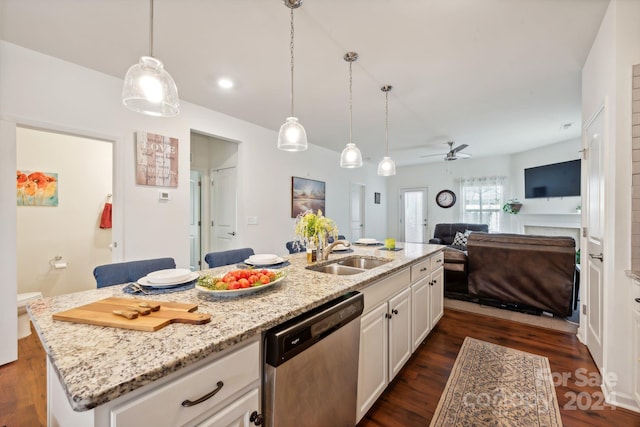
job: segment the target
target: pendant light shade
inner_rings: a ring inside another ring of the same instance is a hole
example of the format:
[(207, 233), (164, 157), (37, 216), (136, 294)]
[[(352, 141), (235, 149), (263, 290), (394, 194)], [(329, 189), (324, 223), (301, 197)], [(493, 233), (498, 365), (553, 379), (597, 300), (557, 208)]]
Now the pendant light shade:
[(363, 164), (361, 152), (352, 141), (352, 63), (358, 58), (358, 54), (354, 52), (349, 52), (344, 55), (344, 61), (349, 62), (349, 141), (341, 154), (340, 161), (340, 166), (344, 168), (355, 168), (362, 167)]
[(141, 57), (138, 63), (130, 67), (125, 77), (122, 95), (123, 104), (128, 108), (137, 112), (154, 116), (168, 117), (175, 116), (179, 113), (179, 101), (176, 84), (170, 74), (165, 70), (162, 62), (153, 57), (153, 0), (150, 0), (150, 55)]
[(395, 163), (389, 156), (388, 123), (388, 93), (393, 87), (389, 85), (384, 85), (381, 89), (385, 94), (385, 116), (386, 154), (383, 158), (378, 165), (377, 174), (380, 176), (391, 176), (396, 174), (396, 168)]
[(285, 5), (290, 9), (290, 61), (291, 83), (290, 93), (291, 113), (279, 130), (277, 147), (281, 150), (286, 151), (305, 151), (308, 147), (306, 132), (302, 125), (294, 115), (294, 15), (293, 11), (302, 4), (302, 0), (283, 0)]

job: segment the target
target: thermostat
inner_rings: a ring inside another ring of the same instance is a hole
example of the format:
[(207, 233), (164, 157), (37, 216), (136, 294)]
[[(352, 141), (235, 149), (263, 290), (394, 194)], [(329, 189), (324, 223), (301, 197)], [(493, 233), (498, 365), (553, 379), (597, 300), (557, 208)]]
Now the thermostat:
[(159, 200), (170, 200), (170, 193), (166, 191), (160, 191), (159, 194)]

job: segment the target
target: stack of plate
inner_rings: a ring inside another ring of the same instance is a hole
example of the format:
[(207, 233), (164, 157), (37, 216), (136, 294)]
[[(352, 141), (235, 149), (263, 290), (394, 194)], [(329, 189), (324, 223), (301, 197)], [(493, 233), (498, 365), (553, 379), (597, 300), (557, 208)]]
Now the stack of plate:
[(271, 265), (278, 264), (284, 262), (284, 259), (274, 254), (254, 254), (244, 261), (247, 264), (254, 265)]
[(361, 238), (356, 241), (357, 244), (368, 245), (378, 244), (379, 243), (376, 239), (370, 238)]
[(138, 284), (145, 286), (158, 288), (175, 286), (190, 282), (194, 280), (199, 276), (197, 272), (192, 272), (188, 269), (165, 269), (152, 272), (138, 280)]

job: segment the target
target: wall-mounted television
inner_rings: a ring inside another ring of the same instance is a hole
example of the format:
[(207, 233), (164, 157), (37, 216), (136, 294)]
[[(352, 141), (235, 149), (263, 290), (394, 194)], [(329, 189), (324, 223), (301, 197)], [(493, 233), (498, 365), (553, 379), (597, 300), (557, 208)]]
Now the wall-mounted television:
[(573, 160), (564, 162), (529, 168), (524, 169), (525, 199), (536, 198), (564, 197), (573, 196), (580, 196), (581, 192), (581, 160)]

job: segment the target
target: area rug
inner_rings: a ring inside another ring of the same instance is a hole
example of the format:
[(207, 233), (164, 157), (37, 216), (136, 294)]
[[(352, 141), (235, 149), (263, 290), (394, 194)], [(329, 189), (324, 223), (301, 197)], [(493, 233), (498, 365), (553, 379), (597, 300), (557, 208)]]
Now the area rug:
[(561, 427), (562, 423), (558, 404), (554, 388), (548, 358), (467, 337), (466, 337), (457, 357), (432, 420), (430, 426), (464, 426)]

